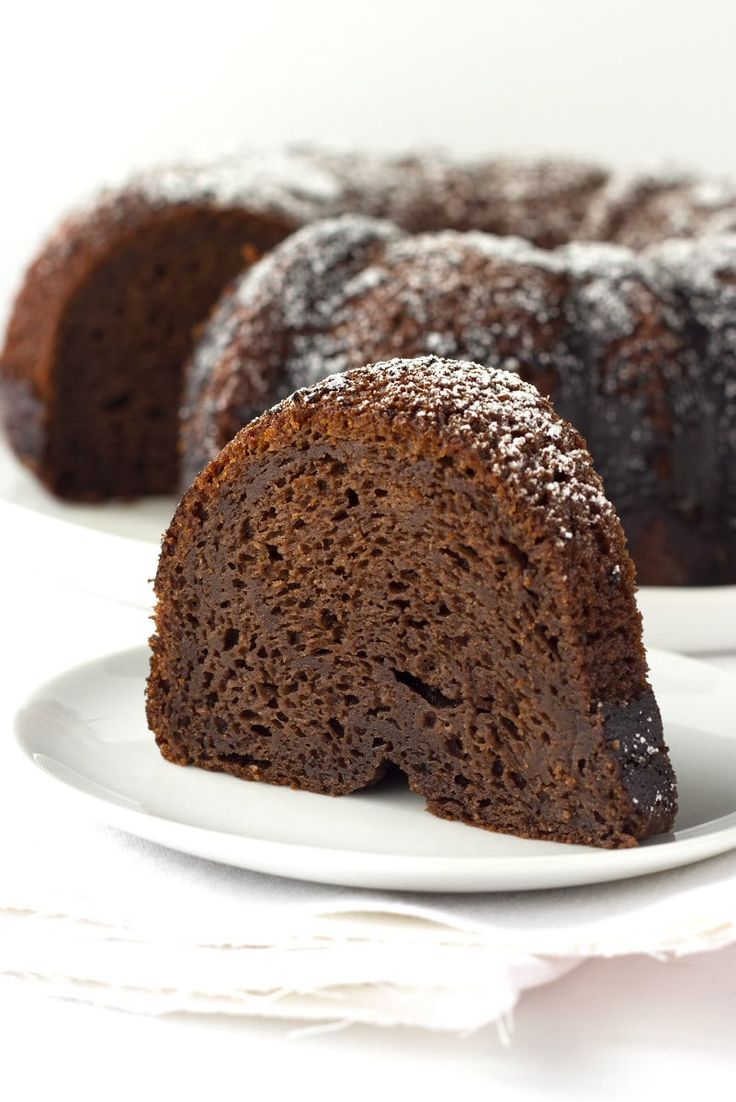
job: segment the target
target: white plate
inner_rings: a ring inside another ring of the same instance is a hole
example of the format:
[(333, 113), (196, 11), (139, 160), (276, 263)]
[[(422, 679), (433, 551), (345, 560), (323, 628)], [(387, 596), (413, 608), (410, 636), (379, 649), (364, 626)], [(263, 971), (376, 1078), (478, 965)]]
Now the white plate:
[(0, 432), (0, 532), (13, 536), (3, 541), (3, 565), (6, 571), (36, 571), (49, 580), (122, 603), (148, 609), (154, 600), (150, 581), (155, 575), (161, 538), (170, 521), (176, 506), (174, 497), (151, 498), (133, 502), (81, 505), (65, 503), (52, 496), (31, 473), (14, 458)]
[(711, 587), (642, 587), (636, 595), (643, 620), (646, 646), (694, 654), (726, 652), (736, 650), (736, 586), (715, 586)]
[(0, 432), (0, 501), (27, 508), (34, 513), (71, 523), (84, 529), (158, 545), (171, 519), (177, 503), (174, 497), (152, 497), (129, 502), (113, 502), (93, 504), (76, 504), (64, 502), (50, 494), (34, 475), (17, 461)]
[[(0, 512), (0, 528), (11, 523), (20, 528), (24, 522), (18, 506), (28, 515), (29, 538), (15, 549), (23, 557), (27, 548), (45, 549), (51, 540), (57, 551), (52, 564), (44, 554), (37, 566), (47, 572), (50, 565), (58, 581), (116, 600), (148, 607), (152, 597), (146, 581), (155, 574), (158, 546), (174, 511), (177, 500), (168, 497), (145, 499), (135, 502), (92, 505), (67, 504), (52, 497), (12, 456), (4, 442), (0, 439), (0, 504), (9, 503)], [(645, 640), (648, 646), (690, 653), (711, 653), (736, 650), (736, 586), (719, 587), (641, 588), (638, 598), (644, 621)]]
[(26, 759), (78, 804), (85, 804), (101, 818), (132, 833), (185, 852), (235, 866), (307, 880), (371, 888), (470, 892), (550, 888), (620, 879), (687, 864), (736, 846), (736, 735), (732, 721), (736, 681), (713, 667), (663, 652), (651, 653), (652, 673), (680, 786), (681, 808), (674, 834), (656, 838), (637, 849), (613, 851), (518, 839), (435, 818), (424, 811), (424, 801), (395, 781), (347, 797), (331, 798), (171, 765), (161, 758), (145, 722), (142, 699), (149, 655), (143, 647), (120, 652), (66, 671), (39, 689), (18, 714), (15, 733)]

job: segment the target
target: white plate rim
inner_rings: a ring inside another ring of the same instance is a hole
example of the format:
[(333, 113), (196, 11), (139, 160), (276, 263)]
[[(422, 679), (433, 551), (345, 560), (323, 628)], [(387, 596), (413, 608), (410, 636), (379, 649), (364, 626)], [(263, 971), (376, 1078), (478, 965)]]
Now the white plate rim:
[[(557, 845), (553, 854), (524, 856), (521, 863), (531, 878), (514, 876), (509, 866), (519, 860), (508, 856), (483, 857), (400, 855), (317, 846), (258, 838), (188, 823), (153, 813), (131, 808), (76, 785), (44, 764), (45, 756), (33, 751), (21, 726), (24, 713), (34, 700), (66, 676), (96, 666), (115, 655), (138, 654), (147, 648), (138, 645), (95, 657), (59, 671), (28, 695), (15, 717), (13, 742), (24, 765), (47, 783), (68, 806), (85, 807), (97, 818), (134, 835), (187, 854), (254, 871), (322, 883), (363, 888), (417, 892), (459, 892), (468, 893), (555, 888), (612, 881), (667, 871), (736, 848), (736, 811), (676, 832), (672, 840), (630, 849), (581, 851), (577, 846), (566, 856)], [(736, 680), (723, 671), (707, 665), (707, 671), (736, 692)], [(654, 651), (650, 656), (666, 655), (667, 659), (700, 667), (704, 664), (678, 655)], [(603, 861), (607, 867), (601, 876)]]

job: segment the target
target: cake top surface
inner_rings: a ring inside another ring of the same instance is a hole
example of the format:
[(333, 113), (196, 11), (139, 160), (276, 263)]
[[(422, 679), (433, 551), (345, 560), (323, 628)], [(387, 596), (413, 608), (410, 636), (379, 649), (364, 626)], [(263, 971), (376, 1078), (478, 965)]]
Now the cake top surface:
[[(655, 266), (623, 245), (582, 241), (551, 250), (540, 249), (523, 238), (468, 231), (446, 230), (410, 235), (388, 221), (348, 214), (303, 227), (251, 270), (244, 274), (223, 302), (221, 316), (215, 315), (215, 326), (238, 310), (245, 314), (278, 294), (281, 323), (293, 332), (316, 331), (335, 321), (344, 307), (383, 284), (391, 284), (397, 303), (416, 310), (436, 294), (446, 294), (464, 284), (463, 265), (486, 261), (495, 265), (523, 266), (592, 288), (591, 294), (614, 296), (623, 280), (654, 281)], [(520, 304), (538, 313), (543, 306), (532, 280), (519, 279), (515, 291)], [(381, 243), (362, 263), (351, 263), (347, 276), (343, 260), (368, 243)], [(479, 325), (483, 323), (490, 295), (478, 295)], [(690, 242), (682, 241), (683, 256), (689, 256)], [(467, 312), (473, 305), (467, 299), (460, 306)], [(431, 327), (431, 317), (417, 318)], [(507, 292), (511, 284), (508, 280), (500, 286)], [(731, 261), (736, 260), (736, 236)]]
[[(631, 331), (636, 321), (629, 300), (630, 286), (653, 276), (642, 259), (625, 247), (589, 241), (546, 251), (521, 238), (448, 230), (411, 235), (389, 222), (360, 215), (346, 215), (305, 226), (244, 275), (221, 302), (195, 354), (191, 375), (195, 385), (211, 377), (227, 348), (237, 357), (242, 375), (250, 373), (249, 353), (260, 326), (288, 334), (287, 348), (278, 347), (291, 389), (309, 385), (322, 377), (355, 365), (358, 349), (375, 349), (377, 336), (386, 333), (381, 352), (402, 351), (399, 318), (416, 326), (418, 344), (412, 352), (451, 356), (459, 352), (483, 361), (493, 352), (494, 342), (518, 339), (520, 355), (534, 351), (543, 363), (550, 350), (539, 349), (536, 329), (551, 322), (562, 307), (563, 287), (574, 283), (595, 315), (598, 338), (619, 339)], [(257, 389), (259, 364), (254, 362), (250, 384)], [(513, 356), (508, 355), (497, 365), (514, 368)], [(502, 298), (503, 320), (494, 318)]]
[[(410, 232), (436, 231), (444, 227), (519, 236), (550, 249), (574, 240), (619, 240), (638, 250), (658, 241), (681, 237), (695, 238), (736, 232), (736, 186), (728, 180), (697, 178), (691, 174), (667, 170), (612, 175), (605, 168), (566, 158), (497, 157), (464, 161), (426, 150), (405, 156), (336, 151), (305, 147), (289, 147), (272, 151), (243, 150), (202, 163), (180, 163), (139, 172), (120, 187), (107, 188), (71, 212), (46, 243), (39, 257), (39, 269), (63, 269), (78, 248), (104, 251), (115, 234), (145, 223), (151, 212), (189, 204), (242, 211), (285, 221), (284, 231), (349, 211), (392, 220)], [(574, 251), (565, 263), (577, 264)]]
[(365, 247), (382, 244), (404, 236), (401, 230), (390, 222), (360, 215), (343, 215), (335, 218), (305, 226), (240, 278), (233, 292), (233, 305), (245, 309), (258, 305), (264, 298), (270, 299), (275, 290), (279, 296), (279, 311), (283, 324), (296, 332), (313, 327), (321, 320), (329, 320), (334, 316), (336, 296), (341, 296), (346, 273), (363, 267), (369, 258)]
[(721, 286), (733, 286), (736, 267), (736, 233), (708, 236), (697, 239), (674, 239), (656, 244), (644, 251), (641, 258), (656, 270), (658, 278), (668, 284), (683, 284), (692, 289), (711, 293)]
[(203, 164), (185, 163), (142, 172), (128, 180), (128, 191), (142, 195), (152, 206), (198, 202), (222, 208), (244, 207), (287, 215), (299, 223), (332, 213), (341, 200), (343, 188), (339, 179), (326, 163), (306, 151), (285, 150), (271, 153), (239, 153)]
[[(220, 447), (216, 418), (238, 408), (252, 416), (263, 397), (262, 407), (326, 376), (358, 366), (372, 359), (428, 355), (475, 361), (510, 370), (558, 371), (572, 356), (567, 340), (584, 311), (586, 331), (602, 351), (634, 335), (643, 319), (663, 311), (656, 293), (663, 285), (654, 259), (617, 244), (584, 241), (547, 251), (519, 238), (449, 230), (411, 235), (391, 223), (361, 215), (344, 215), (302, 227), (247, 273), (221, 301), (194, 354), (188, 378), (187, 416), (198, 407), (201, 438), (212, 456)], [(568, 386), (582, 386), (573, 371)], [(686, 256), (693, 246), (686, 242), (681, 244)]]
[[(401, 156), (296, 147), (268, 150), (241, 150), (206, 161), (185, 161), (144, 170), (132, 175), (121, 188), (104, 188), (85, 208), (110, 207), (136, 196), (154, 208), (182, 204), (204, 204), (218, 208), (240, 208), (282, 216), (299, 225), (348, 211), (392, 218), (413, 228), (426, 217), (434, 225), (472, 222), (473, 217), (487, 218), (488, 206), (500, 202), (516, 207), (520, 231), (533, 233), (537, 216), (527, 212), (532, 221), (527, 228), (521, 208), (537, 204), (540, 198), (572, 193), (584, 182), (604, 180), (606, 171), (571, 159), (496, 158), (491, 160), (458, 161), (439, 151), (423, 151)], [(76, 214), (83, 216), (84, 206)]]

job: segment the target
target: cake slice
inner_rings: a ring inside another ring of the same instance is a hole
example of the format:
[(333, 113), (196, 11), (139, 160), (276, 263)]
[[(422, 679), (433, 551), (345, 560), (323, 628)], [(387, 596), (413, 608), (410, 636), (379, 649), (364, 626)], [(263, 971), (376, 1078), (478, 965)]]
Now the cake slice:
[(156, 582), (156, 627), (147, 699), (148, 719), (164, 758), (250, 779), (342, 796), (376, 783), (393, 764), (434, 814), (517, 836), (621, 848), (673, 827), (677, 789), (646, 667), (631, 564), (622, 530), (581, 438), (528, 383), (509, 373), (431, 357), (361, 367), (298, 392), (250, 424), (207, 466), (186, 494), (165, 537)]

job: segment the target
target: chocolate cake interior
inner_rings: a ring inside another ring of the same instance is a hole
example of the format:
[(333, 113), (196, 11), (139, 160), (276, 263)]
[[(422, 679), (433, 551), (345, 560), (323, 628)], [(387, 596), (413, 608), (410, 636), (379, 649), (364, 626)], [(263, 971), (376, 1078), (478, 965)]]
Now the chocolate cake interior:
[(55, 492), (70, 498), (88, 499), (170, 493), (177, 487), (177, 437), (183, 366), (191, 348), (197, 326), (204, 320), (223, 286), (251, 262), (283, 238), (289, 229), (274, 219), (251, 218), (244, 212), (183, 207), (165, 210), (144, 229), (118, 241), (73, 295), (58, 336), (54, 410), (48, 429), (46, 466), (53, 474)]

